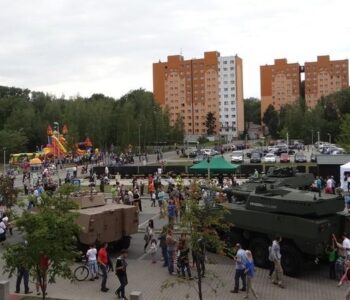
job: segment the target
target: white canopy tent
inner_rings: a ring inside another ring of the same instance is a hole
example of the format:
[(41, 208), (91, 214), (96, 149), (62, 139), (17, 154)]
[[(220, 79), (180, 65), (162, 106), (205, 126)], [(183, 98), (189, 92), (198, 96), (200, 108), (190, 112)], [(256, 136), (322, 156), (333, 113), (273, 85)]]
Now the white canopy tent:
[(350, 162), (349, 162), (345, 164), (340, 166), (340, 185), (343, 190), (346, 191), (348, 190), (348, 186), (346, 178), (349, 176), (350, 176)]

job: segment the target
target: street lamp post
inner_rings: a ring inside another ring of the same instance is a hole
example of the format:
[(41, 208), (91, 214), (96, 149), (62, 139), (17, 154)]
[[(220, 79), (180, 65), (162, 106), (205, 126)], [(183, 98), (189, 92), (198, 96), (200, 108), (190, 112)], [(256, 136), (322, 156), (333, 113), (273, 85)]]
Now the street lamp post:
[(329, 140), (329, 144), (331, 144), (331, 135), (332, 134), (328, 133)]
[(137, 165), (137, 172), (139, 175), (139, 167), (141, 160), (141, 134), (140, 136), (141, 123), (139, 123), (138, 130), (138, 135), (139, 151), (139, 163)]
[(312, 128), (311, 133), (312, 131), (311, 141), (312, 146), (313, 145), (314, 135), (314, 131)]
[(209, 155), (207, 159), (208, 167), (208, 179), (210, 182), (210, 159)]

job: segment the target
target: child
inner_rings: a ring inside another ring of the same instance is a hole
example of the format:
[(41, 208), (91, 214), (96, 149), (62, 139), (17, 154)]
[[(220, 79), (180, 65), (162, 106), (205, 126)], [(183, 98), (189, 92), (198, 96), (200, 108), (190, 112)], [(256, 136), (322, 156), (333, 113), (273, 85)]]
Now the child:
[(337, 258), (337, 250), (334, 244), (334, 241), (333, 241), (327, 246), (326, 251), (327, 256), (328, 254), (329, 270), (329, 275), (330, 279), (336, 279), (335, 269), (335, 265)]
[(252, 292), (253, 296), (257, 299), (258, 299), (257, 295), (253, 286), (252, 282), (255, 275), (255, 267), (251, 251), (247, 250), (246, 253), (247, 259), (245, 263), (246, 284), (247, 285), (246, 290), (246, 296), (243, 298), (248, 299), (250, 292)]
[(151, 194), (151, 198), (152, 204), (151, 202), (151, 207), (155, 207), (156, 205), (155, 201), (156, 203), (156, 196), (155, 192), (152, 192)]
[(157, 245), (157, 242), (155, 238), (154, 237), (151, 241), (149, 252), (152, 258), (152, 263), (155, 264), (156, 262)]

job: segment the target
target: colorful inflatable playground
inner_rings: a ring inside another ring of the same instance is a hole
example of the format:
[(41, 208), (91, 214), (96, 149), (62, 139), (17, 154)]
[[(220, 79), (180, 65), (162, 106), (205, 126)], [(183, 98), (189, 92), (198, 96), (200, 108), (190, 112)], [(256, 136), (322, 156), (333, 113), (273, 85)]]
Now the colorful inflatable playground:
[(56, 158), (61, 159), (65, 158), (69, 156), (79, 157), (83, 157), (91, 154), (99, 150), (93, 148), (93, 144), (89, 138), (87, 138), (82, 142), (76, 143), (73, 150), (69, 151), (66, 138), (68, 133), (68, 129), (66, 125), (63, 126), (61, 133), (57, 130), (53, 130), (50, 124), (47, 129), (48, 143), (42, 150), (37, 152), (31, 153), (25, 153), (11, 154), (10, 159), (10, 165), (17, 165), (23, 162), (24, 160), (29, 161), (33, 159), (48, 160), (54, 159)]

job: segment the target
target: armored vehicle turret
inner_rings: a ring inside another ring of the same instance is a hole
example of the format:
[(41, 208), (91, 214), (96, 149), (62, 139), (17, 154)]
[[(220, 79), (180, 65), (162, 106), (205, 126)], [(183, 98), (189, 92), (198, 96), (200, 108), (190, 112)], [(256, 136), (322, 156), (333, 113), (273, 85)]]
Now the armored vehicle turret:
[(309, 173), (300, 173), (296, 172), (293, 168), (288, 167), (284, 168), (280, 168), (270, 167), (267, 174), (257, 178), (253, 176), (249, 178), (247, 182), (246, 182), (241, 185), (233, 187), (228, 193), (233, 195), (236, 201), (246, 201), (250, 193), (254, 191), (256, 187), (262, 184), (271, 185), (275, 187), (284, 186), (298, 189), (302, 189), (310, 187), (314, 180), (313, 174)]

